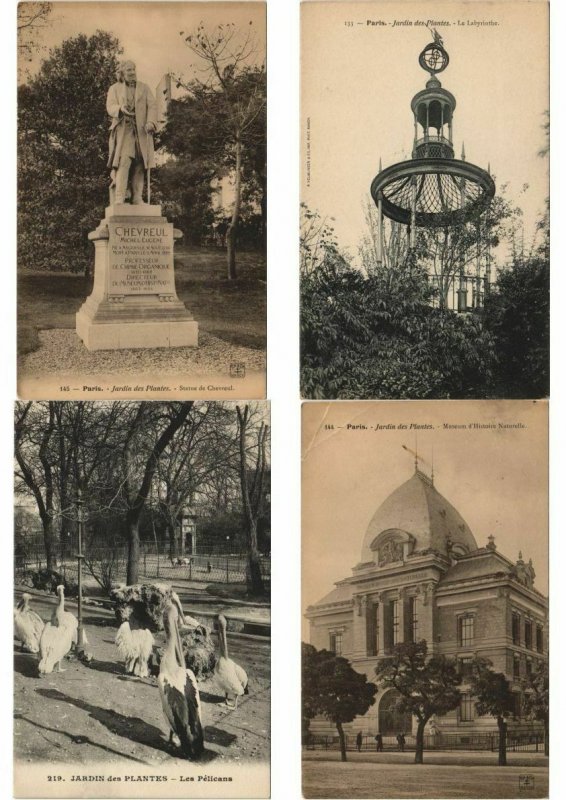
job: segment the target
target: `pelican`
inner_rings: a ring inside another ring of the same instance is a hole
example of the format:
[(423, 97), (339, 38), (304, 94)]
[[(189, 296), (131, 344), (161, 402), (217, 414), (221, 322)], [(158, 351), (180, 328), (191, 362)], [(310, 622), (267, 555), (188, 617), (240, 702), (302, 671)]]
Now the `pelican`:
[[(225, 704), (230, 708), (237, 708), (238, 697), (249, 693), (248, 686), (248, 677), (244, 669), (234, 661), (228, 657), (228, 650), (226, 632), (226, 619), (221, 613), (217, 617), (217, 623), (219, 638), (220, 656), (217, 660), (215, 671), (215, 675), (218, 683), (225, 693)], [(229, 697), (233, 697), (234, 701), (232, 705), (228, 704)]]
[(204, 743), (199, 692), (194, 674), (191, 670), (186, 669), (177, 622), (180, 614), (176, 603), (170, 602), (164, 612), (164, 625), (166, 636), (165, 651), (161, 660), (158, 685), (165, 717), (170, 727), (169, 743), (171, 743), (175, 734), (178, 738), (183, 756), (188, 759), (197, 758), (203, 753)]
[(38, 653), (41, 634), (44, 628), (45, 624), (39, 615), (29, 607), (29, 602), (32, 596), (28, 593), (23, 593), (21, 599), (14, 610), (14, 626), (16, 638), (21, 641), (23, 650), (32, 653)]
[[(78, 633), (78, 622), (75, 616), (64, 609), (64, 585), (59, 585), (56, 590), (59, 597), (59, 602), (52, 615), (51, 621), (46, 624), (40, 637), (40, 650), (41, 658), (39, 664), (39, 675), (51, 673), (57, 664), (59, 673), (65, 671), (61, 666), (61, 661), (70, 650), (73, 644), (77, 645)], [(86, 634), (83, 630), (83, 643), (87, 643)]]

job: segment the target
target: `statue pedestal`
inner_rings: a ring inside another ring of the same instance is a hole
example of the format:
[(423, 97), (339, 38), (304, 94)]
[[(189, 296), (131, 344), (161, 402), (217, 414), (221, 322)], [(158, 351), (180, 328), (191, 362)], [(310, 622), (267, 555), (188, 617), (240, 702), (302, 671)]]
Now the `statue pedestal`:
[(98, 350), (198, 346), (198, 324), (178, 298), (175, 287), (173, 250), (174, 240), (182, 235), (161, 214), (160, 205), (146, 205), (117, 204), (106, 208), (106, 214), (97, 229), (88, 235), (95, 247), (94, 289), (76, 315), (76, 331), (88, 350)]

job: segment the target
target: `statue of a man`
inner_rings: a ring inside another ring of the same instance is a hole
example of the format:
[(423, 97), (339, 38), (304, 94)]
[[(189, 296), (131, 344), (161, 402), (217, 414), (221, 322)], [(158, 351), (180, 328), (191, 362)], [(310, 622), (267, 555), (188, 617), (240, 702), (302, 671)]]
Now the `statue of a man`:
[(136, 80), (136, 65), (130, 60), (121, 63), (117, 75), (118, 81), (110, 87), (107, 97), (107, 111), (111, 118), (108, 167), (111, 171), (111, 202), (118, 204), (125, 203), (128, 192), (133, 204), (143, 204), (144, 172), (155, 166), (153, 140), (157, 122), (156, 103), (149, 86)]

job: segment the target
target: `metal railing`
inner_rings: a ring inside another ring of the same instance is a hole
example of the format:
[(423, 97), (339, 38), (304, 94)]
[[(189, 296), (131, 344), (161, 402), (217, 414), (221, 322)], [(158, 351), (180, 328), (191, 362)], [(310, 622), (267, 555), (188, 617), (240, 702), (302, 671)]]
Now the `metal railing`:
[[(481, 734), (450, 734), (424, 735), (424, 749), (430, 751), (447, 751), (451, 750), (472, 751), (497, 752), (499, 740), (498, 732)], [(537, 752), (544, 753), (544, 734), (540, 732), (526, 732), (507, 735), (507, 752)], [(309, 734), (303, 743), (306, 750), (340, 750), (340, 741), (338, 735), (332, 736), (313, 735)], [(373, 735), (363, 735), (359, 751), (364, 752), (377, 752), (377, 743)], [(384, 736), (382, 738), (382, 748), (384, 752), (399, 752), (400, 748), (395, 736)], [(346, 748), (349, 752), (358, 750), (357, 736), (349, 733), (346, 737)], [(414, 751), (416, 747), (416, 737), (406, 733), (404, 751)]]
[[(143, 542), (140, 549), (140, 562), (139, 567), (140, 581), (151, 580), (161, 580), (168, 583), (179, 581), (193, 581), (205, 583), (246, 583), (248, 567), (248, 557), (246, 553), (214, 554), (203, 553), (171, 557), (164, 549)], [(127, 548), (124, 544), (113, 547), (85, 549), (84, 574), (100, 584), (125, 582), (127, 567)], [(28, 549), (15, 555), (15, 581), (20, 582), (32, 573), (46, 568), (46, 560), (43, 548)], [(58, 550), (55, 555), (55, 570), (62, 575), (66, 582), (76, 583), (78, 575), (77, 559), (74, 553), (66, 553), (62, 555)], [(269, 585), (271, 574), (270, 557), (261, 556), (259, 564), (264, 581)]]

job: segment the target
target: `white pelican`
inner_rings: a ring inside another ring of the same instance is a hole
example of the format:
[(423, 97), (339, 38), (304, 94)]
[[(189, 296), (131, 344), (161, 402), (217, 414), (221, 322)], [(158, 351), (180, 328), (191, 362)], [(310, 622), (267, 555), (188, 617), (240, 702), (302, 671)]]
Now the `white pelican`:
[(21, 641), (23, 649), (31, 653), (35, 653), (39, 652), (39, 645), (41, 634), (44, 628), (45, 624), (39, 615), (29, 607), (29, 602), (32, 596), (28, 593), (23, 593), (21, 599), (14, 610), (14, 630), (16, 638)]
[[(58, 585), (57, 590), (59, 602), (51, 617), (51, 621), (46, 624), (40, 637), (40, 650), (41, 658), (39, 664), (39, 675), (51, 673), (57, 664), (59, 673), (65, 671), (61, 666), (61, 661), (70, 650), (73, 644), (77, 645), (78, 627), (78, 622), (75, 616), (64, 609), (64, 585)], [(83, 631), (83, 643), (87, 642), (86, 636)]]
[[(228, 650), (226, 632), (226, 618), (220, 613), (217, 618), (217, 623), (219, 638), (220, 654), (215, 667), (215, 674), (217, 682), (221, 688), (225, 693), (225, 704), (230, 708), (237, 708), (238, 697), (249, 693), (248, 686), (248, 677), (244, 669), (234, 661), (228, 657)], [(234, 704), (230, 705), (228, 701), (231, 696)]]
[(161, 660), (158, 685), (164, 713), (170, 728), (169, 743), (175, 734), (178, 738), (183, 756), (187, 758), (197, 758), (203, 753), (204, 743), (199, 692), (196, 680), (192, 671), (186, 668), (177, 623), (179, 611), (175, 603), (171, 602), (164, 611), (164, 625), (166, 636), (165, 651)]

